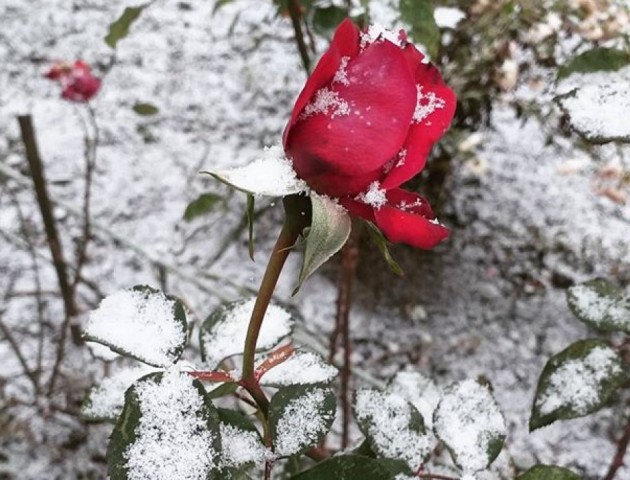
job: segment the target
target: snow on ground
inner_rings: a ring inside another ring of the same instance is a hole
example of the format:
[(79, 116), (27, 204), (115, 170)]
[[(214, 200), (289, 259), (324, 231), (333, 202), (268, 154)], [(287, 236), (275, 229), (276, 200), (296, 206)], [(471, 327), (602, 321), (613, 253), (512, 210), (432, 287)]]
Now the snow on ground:
[[(363, 248), (351, 328), (356, 344), (353, 361), (383, 381), (411, 362), (442, 385), (483, 374), (491, 380), (509, 430), (507, 446), (490, 478), (506, 478), (510, 459), (523, 468), (539, 461), (572, 467), (589, 479), (601, 477), (615, 451), (608, 438), (612, 410), (584, 419), (556, 424), (529, 435), (526, 427), (536, 382), (547, 357), (587, 334), (564, 305), (564, 289), (574, 280), (615, 275), (627, 284), (630, 261), (628, 242), (630, 208), (606, 193), (604, 171), (629, 169), (628, 151), (611, 146), (598, 147), (591, 157), (560, 138), (549, 146), (543, 127), (534, 120), (521, 124), (508, 108), (496, 107), (492, 129), (485, 131), (472, 159), (462, 153), (446, 182), (439, 216), (453, 229), (452, 240), (429, 254), (398, 247), (393, 250), (408, 275), (395, 279), (373, 249)], [(235, 300), (256, 287), (279, 224), (280, 207), (259, 200), (258, 207), (269, 208), (257, 221), (257, 264), (247, 260), (246, 231), (236, 230), (244, 211), (245, 198), (197, 172), (240, 166), (260, 157), (263, 146), (276, 144), (304, 79), (289, 23), (263, 2), (237, 0), (212, 16), (213, 2), (159, 1), (147, 8), (127, 38), (119, 43), (117, 60), (95, 102), (101, 140), (93, 202), (96, 238), (85, 274), (99, 289), (81, 289), (81, 302), (92, 307), (105, 295), (138, 283), (161, 287), (185, 300), (194, 320), (203, 320), (222, 299)], [(26, 173), (15, 114), (29, 112), (33, 115), (53, 197), (66, 205), (55, 212), (64, 228), (64, 246), (69, 257), (79, 226), (74, 210), (81, 209), (83, 159), (82, 122), (86, 111), (58, 99), (58, 87), (40, 76), (52, 60), (82, 58), (96, 65), (108, 63), (110, 50), (102, 40), (108, 25), (131, 1), (6, 0), (0, 7), (0, 148), (1, 166)], [(0, 342), (3, 371), (2, 398), (18, 402), (12, 412), (14, 429), (0, 446), (0, 453), (10, 459), (0, 469), (11, 471), (15, 479), (71, 478), (75, 471), (102, 475), (104, 450), (110, 426), (85, 427), (61, 410), (52, 415), (49, 404), (28, 404), (34, 390), (6, 342)], [(15, 181), (0, 183), (0, 294), (14, 281), (16, 294), (0, 306), (3, 321), (26, 339), (21, 344), (31, 364), (39, 359), (49, 369), (56, 353), (50, 338), (53, 327), (39, 321), (32, 295), (34, 264), (20, 232), (20, 217), (33, 235), (40, 281), (45, 292), (55, 292), (56, 286), (32, 193)], [(294, 301), (309, 322), (306, 328), (325, 343), (334, 313), (335, 278), (318, 275), (309, 280)], [(107, 369), (83, 350), (69, 349), (55, 401), (76, 406), (87, 387)], [(187, 224), (180, 220), (187, 203), (206, 190), (226, 197), (226, 207), (218, 206), (212, 215)], [(280, 284), (279, 299), (288, 300), (298, 274), (297, 258), (292, 259)], [(44, 313), (57, 324), (63, 313), (53, 294), (45, 293)], [(156, 116), (140, 117), (130, 108), (137, 102), (150, 102), (160, 109)], [(40, 327), (47, 335), (41, 349), (37, 341)], [(386, 25), (386, 5), (378, 21)], [(334, 265), (323, 272), (335, 275)], [(196, 363), (195, 352), (186, 353)]]

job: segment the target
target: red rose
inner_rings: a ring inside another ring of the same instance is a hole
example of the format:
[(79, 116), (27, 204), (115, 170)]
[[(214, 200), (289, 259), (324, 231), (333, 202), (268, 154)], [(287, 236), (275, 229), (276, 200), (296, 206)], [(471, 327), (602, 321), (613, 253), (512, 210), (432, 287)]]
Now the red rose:
[(427, 202), (416, 194), (397, 188), (422, 170), (433, 144), (442, 136), (452, 120), (456, 105), (455, 95), (444, 83), (438, 69), (424, 61), (424, 57), (407, 39), (403, 30), (398, 36), (373, 26), (364, 33), (348, 19), (338, 27), (328, 51), (323, 55), (298, 98), (283, 137), (284, 148), (298, 176), (317, 192), (337, 198), (350, 213), (375, 222), (390, 241), (406, 243), (419, 248), (431, 248), (448, 236), (449, 231), (437, 222)]
[(89, 65), (81, 60), (78, 60), (73, 63), (63, 62), (59, 62), (53, 65), (49, 71), (45, 73), (46, 77), (52, 80), (56, 80), (60, 82), (62, 86), (62, 98), (72, 101), (79, 102), (85, 102), (91, 99), (99, 91), (101, 84), (101, 80), (93, 75)]

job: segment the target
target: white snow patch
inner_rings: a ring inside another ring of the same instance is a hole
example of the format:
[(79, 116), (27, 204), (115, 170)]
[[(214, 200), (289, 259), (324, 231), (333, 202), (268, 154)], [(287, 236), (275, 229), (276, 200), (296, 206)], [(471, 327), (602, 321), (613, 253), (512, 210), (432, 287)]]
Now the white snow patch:
[(451, 7), (437, 7), (434, 11), (434, 17), (437, 25), (441, 28), (447, 28), (454, 29), (460, 21), (466, 18), (466, 14), (461, 10), (457, 8)]
[(148, 363), (158, 366), (171, 366), (175, 359), (173, 352), (187, 340), (185, 328), (174, 316), (175, 301), (167, 298), (162, 292), (148, 293), (144, 291), (122, 290), (111, 295), (102, 300), (98, 308), (90, 313), (89, 321), (85, 329), (85, 334), (98, 341), (126, 352)]
[(241, 190), (258, 195), (275, 196), (279, 197), (308, 191), (308, 187), (304, 181), (298, 178), (291, 161), (286, 157), (282, 146), (265, 147), (262, 158), (258, 159), (247, 165), (213, 173), (227, 183)]
[(340, 97), (339, 93), (326, 87), (322, 87), (316, 92), (312, 101), (305, 107), (301, 116), (304, 118), (316, 114), (323, 114), (328, 116), (332, 119), (338, 116), (345, 116), (350, 114), (350, 108), (347, 102)]
[(85, 417), (93, 419), (109, 419), (116, 418), (122, 410), (125, 398), (125, 392), (137, 379), (154, 371), (149, 367), (141, 366), (130, 368), (122, 368), (110, 376), (102, 380), (100, 384), (94, 387), (89, 394), (88, 402), (81, 412)]
[(145, 381), (136, 386), (136, 390), (142, 415), (135, 432), (137, 436), (136, 441), (128, 447), (124, 454), (130, 480), (205, 480), (210, 471), (217, 466), (218, 453), (213, 447), (214, 435), (207, 427), (207, 420), (203, 412), (204, 400), (188, 375), (173, 370), (164, 373), (160, 381)]
[[(252, 298), (239, 303), (226, 312), (224, 318), (212, 327), (212, 331), (202, 330), (201, 341), (203, 345), (207, 364), (214, 369), (222, 360), (233, 355), (242, 354), (249, 323), (256, 299)], [(257, 348), (261, 350), (271, 348), (290, 334), (294, 323), (290, 313), (278, 306), (273, 304), (268, 306), (257, 342)]]
[(591, 406), (599, 401), (599, 392), (602, 382), (611, 376), (621, 373), (617, 355), (611, 348), (596, 347), (583, 359), (572, 360), (563, 364), (550, 376), (548, 387), (544, 393), (537, 401), (537, 406), (543, 415), (551, 413), (561, 407), (569, 407), (578, 414), (586, 414)]
[(387, 458), (404, 460), (414, 472), (422, 465), (424, 459), (431, 451), (432, 443), (429, 435), (412, 430), (409, 426), (412, 418), (409, 402), (400, 396), (368, 389), (358, 391), (356, 395), (355, 412), (357, 419), (367, 425), (369, 435), (374, 443), (374, 447), (379, 454)]
[(284, 386), (298, 384), (304, 384), (325, 383), (330, 381), (338, 374), (338, 370), (333, 366), (327, 363), (318, 355), (311, 352), (297, 352), (286, 360), (268, 371), (263, 375), (261, 384), (265, 385)]
[(506, 435), (506, 427), (504, 419), (489, 389), (473, 380), (465, 380), (454, 385), (446, 390), (435, 412), (434, 421), (434, 429), (438, 437), (450, 447), (464, 473), (471, 473), (485, 469), (490, 461), (488, 450), (491, 441)]
[(630, 110), (630, 82), (619, 82), (585, 85), (580, 88), (574, 93), (560, 99), (560, 103), (570, 118), (570, 124), (588, 138), (595, 139), (623, 138), (630, 137), (630, 123), (620, 119), (625, 118)]
[(367, 191), (358, 195), (355, 199), (359, 201), (363, 202), (377, 209), (379, 209), (387, 204), (386, 190), (381, 188), (380, 182), (374, 180), (370, 185)]
[(433, 414), (440, 400), (442, 392), (440, 388), (429, 378), (418, 372), (405, 372), (403, 371), (396, 374), (387, 388), (387, 392), (400, 396), (415, 406), (423, 417), (425, 425), (428, 429), (433, 429)]
[(369, 25), (367, 32), (363, 32), (361, 35), (361, 39), (360, 48), (363, 49), (372, 44), (378, 41), (382, 41), (386, 40), (402, 48), (404, 45), (400, 37), (400, 33), (388, 29), (378, 24)]
[(341, 58), (340, 65), (333, 79), (333, 83), (340, 83), (346, 86), (348, 86), (350, 83), (347, 73), (347, 66), (350, 59), (349, 56), (345, 56)]
[(445, 100), (439, 97), (433, 92), (423, 93), (423, 86), (417, 84), (417, 103), (412, 120), (415, 123), (419, 123), (425, 120), (434, 112), (439, 109), (443, 109), (446, 105)]
[(587, 318), (596, 324), (600, 324), (604, 322), (609, 322), (618, 327), (623, 328), (628, 328), (630, 321), (630, 309), (624, 307), (624, 301), (598, 294), (593, 288), (588, 285), (576, 285), (570, 289), (571, 293), (573, 306), (577, 310), (579, 315)]
[(228, 424), (222, 423), (220, 428), (222, 443), (222, 457), (223, 461), (226, 466), (238, 466), (250, 463), (260, 463), (265, 461), (269, 457), (269, 453), (263, 444), (256, 432), (240, 429)]
[(320, 411), (326, 397), (326, 391), (320, 388), (313, 390), (291, 402), (285, 409), (276, 426), (275, 452), (277, 456), (283, 457), (298, 453), (304, 446), (314, 442), (324, 430), (330, 418)]

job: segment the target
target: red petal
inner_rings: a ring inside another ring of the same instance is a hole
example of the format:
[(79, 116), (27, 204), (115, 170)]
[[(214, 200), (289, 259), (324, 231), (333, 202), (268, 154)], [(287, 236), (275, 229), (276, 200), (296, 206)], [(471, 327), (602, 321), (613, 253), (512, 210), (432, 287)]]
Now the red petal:
[(350, 175), (350, 176), (331, 174), (323, 174), (312, 176), (308, 178), (308, 185), (316, 191), (323, 194), (333, 197), (343, 197), (349, 195), (356, 195), (367, 190), (371, 183), (378, 180), (382, 177), (382, 170), (379, 169), (363, 175)]
[(344, 197), (339, 199), (339, 202), (351, 215), (362, 218), (376, 224), (373, 207), (367, 204), (355, 200), (350, 197)]
[(314, 114), (296, 123), (291, 130), (286, 147), (287, 152), (293, 159), (297, 175), (308, 182), (309, 177), (326, 173), (345, 175), (363, 175), (382, 167), (399, 151), (407, 135), (416, 103), (417, 93), (415, 84), (400, 48), (386, 40), (371, 45), (347, 65), (348, 86), (338, 82), (328, 88), (350, 107), (347, 115)]
[(404, 243), (420, 249), (430, 249), (434, 247), (443, 240), (447, 238), (450, 232), (446, 227), (435, 223), (421, 215), (403, 211), (388, 205), (386, 205), (374, 212), (376, 223), (390, 241), (397, 243)]
[(440, 139), (451, 123), (456, 107), (456, 96), (444, 83), (438, 70), (432, 64), (420, 64), (416, 71), (416, 80), (424, 95), (432, 93), (438, 98), (442, 99), (444, 103), (443, 108), (438, 108), (418, 123), (413, 122), (402, 150), (406, 152), (404, 160), (396, 164), (388, 173), (382, 183), (383, 188), (390, 189), (398, 186), (415, 176), (424, 168), (427, 158), (434, 143)]
[(314, 95), (316, 91), (326, 84), (330, 82), (338, 70), (341, 64), (341, 59), (345, 56), (353, 58), (359, 53), (359, 38), (360, 32), (358, 28), (350, 19), (345, 19), (338, 27), (335, 33), (329, 48), (320, 59), (314, 70), (309, 77), (302, 91), (297, 99), (290, 119), (285, 129), (283, 137), (283, 142), (286, 149), (287, 140), (289, 131), (298, 118), (302, 111)]
[(386, 191), (386, 196), (388, 201), (388, 205), (397, 209), (422, 216), (429, 219), (434, 219), (435, 217), (428, 201), (423, 197), (416, 193), (398, 188)]

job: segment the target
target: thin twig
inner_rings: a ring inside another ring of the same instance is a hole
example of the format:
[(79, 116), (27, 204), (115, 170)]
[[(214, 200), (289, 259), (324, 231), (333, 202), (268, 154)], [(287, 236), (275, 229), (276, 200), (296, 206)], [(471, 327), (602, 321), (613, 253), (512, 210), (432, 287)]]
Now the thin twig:
[(47, 240), (56, 272), (65, 310), (65, 317), (61, 327), (55, 361), (49, 384), (49, 392), (53, 391), (65, 350), (67, 335), (72, 319), (77, 314), (77, 309), (72, 289), (69, 283), (62, 247), (53, 213), (53, 208), (48, 194), (43, 165), (39, 153), (35, 133), (30, 115), (20, 115), (18, 119), (23, 143), (26, 151), (26, 155), (35, 189), (37, 200), (44, 225)]
[(419, 478), (425, 479), (438, 480), (458, 480), (458, 478), (436, 474), (426, 473), (418, 473), (416, 476)]
[(82, 234), (77, 244), (75, 266), (75, 275), (72, 284), (72, 290), (74, 295), (81, 278), (81, 272), (87, 260), (87, 250), (92, 237), (91, 228), (91, 204), (93, 177), (96, 166), (97, 150), (99, 142), (99, 130), (94, 110), (88, 102), (87, 109), (93, 136), (91, 139), (90, 128), (84, 124), (84, 136), (85, 148), (84, 157), (85, 161), (84, 172), (84, 192), (82, 209), (83, 219)]
[[(39, 382), (37, 377), (28, 364), (25, 357), (20, 349), (19, 345), (8, 326), (3, 322), (2, 317), (4, 310), (0, 310), (0, 330), (12, 349), (25, 374), (29, 379), (33, 386), (35, 394), (37, 395), (39, 391)], [(11, 290), (12, 291), (15, 281), (12, 277), (9, 281), (9, 285), (3, 297), (5, 302), (10, 295)]]
[(351, 370), (351, 347), (349, 321), (349, 316), (351, 305), (352, 286), (356, 271), (359, 255), (358, 238), (359, 232), (358, 228), (354, 228), (350, 237), (341, 252), (341, 270), (339, 278), (336, 320), (336, 329), (341, 333), (343, 349), (343, 363), (341, 371), (341, 392), (342, 428), (341, 445), (342, 451), (347, 448), (349, 441), (350, 403), (349, 397)]
[(607, 474), (603, 480), (613, 480), (615, 477), (617, 472), (621, 467), (624, 463), (624, 458), (626, 454), (628, 447), (630, 443), (630, 418), (627, 423), (625, 428), (624, 433), (617, 443), (617, 450), (609, 469)]
[(307, 46), (305, 42), (304, 35), (301, 24), (302, 15), (300, 6), (297, 0), (288, 0), (288, 8), (295, 34), (295, 39), (307, 77), (310, 73), (310, 58)]

